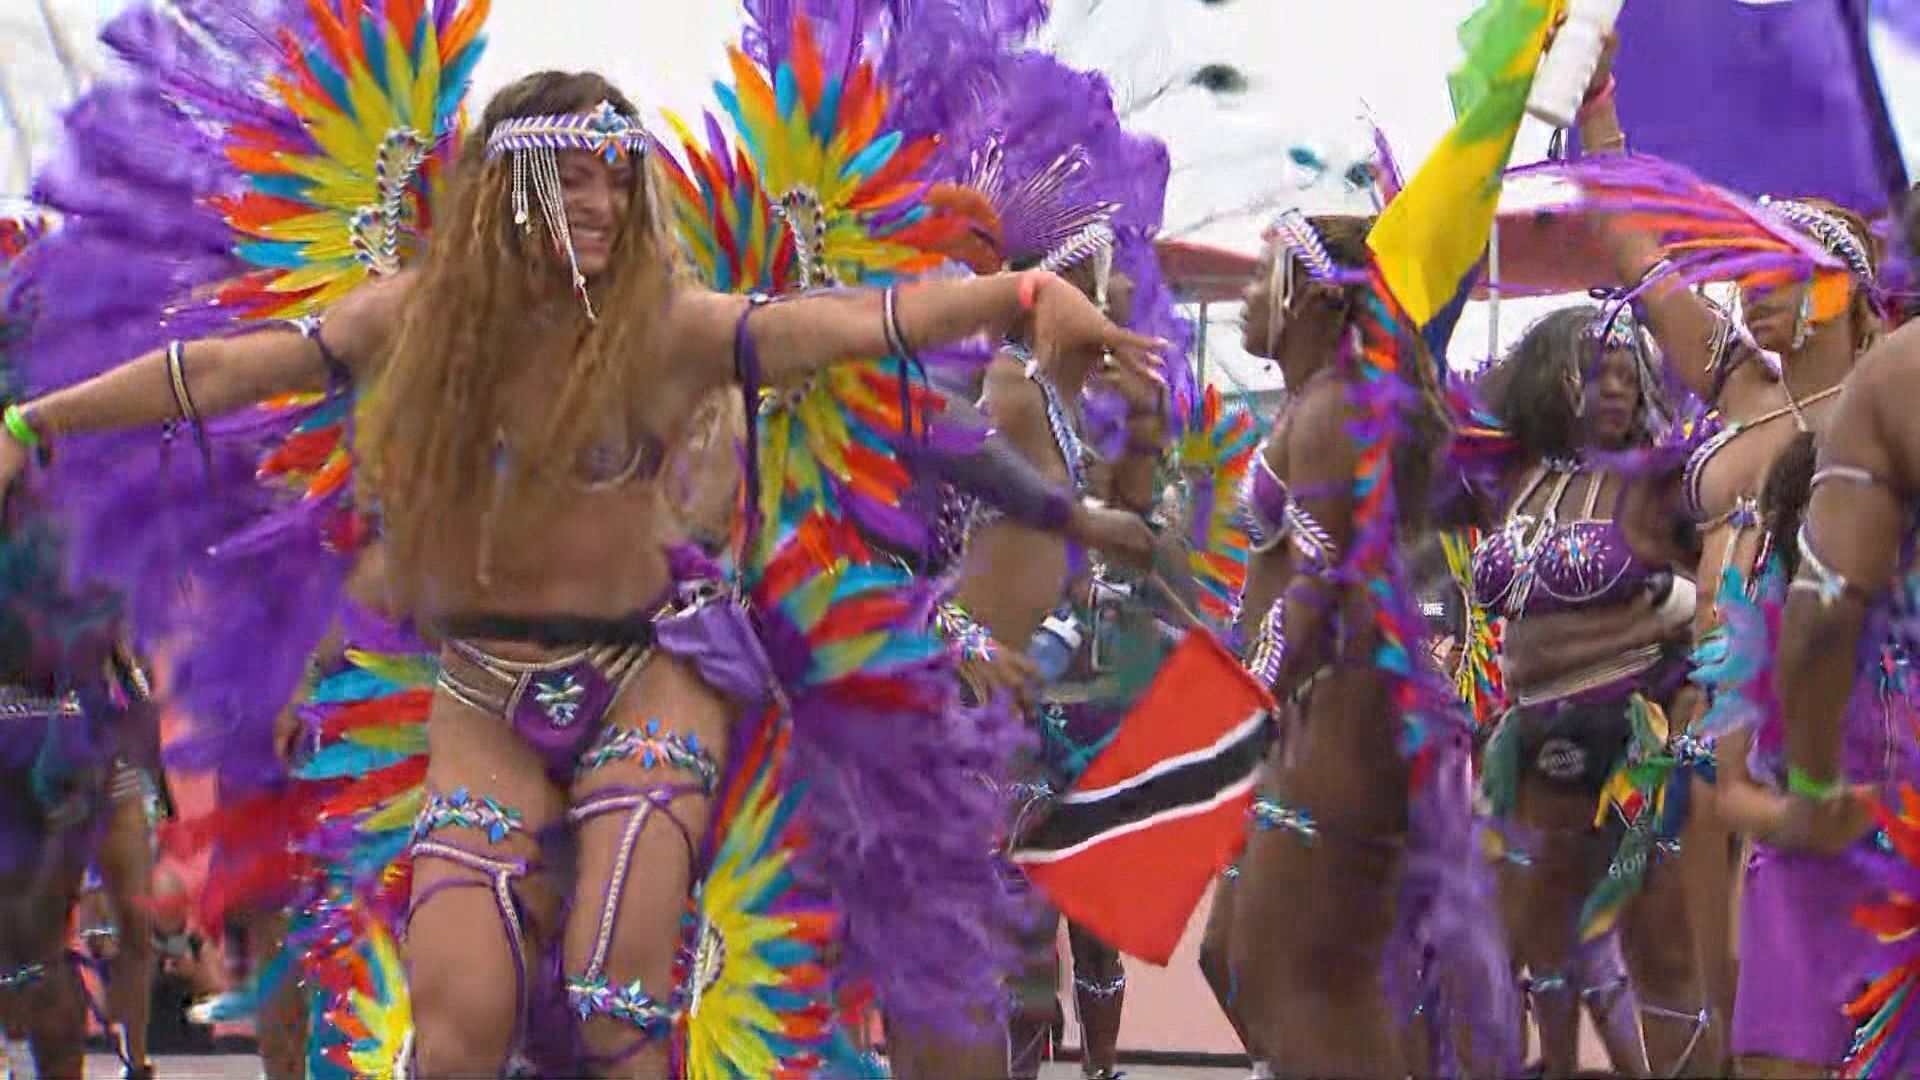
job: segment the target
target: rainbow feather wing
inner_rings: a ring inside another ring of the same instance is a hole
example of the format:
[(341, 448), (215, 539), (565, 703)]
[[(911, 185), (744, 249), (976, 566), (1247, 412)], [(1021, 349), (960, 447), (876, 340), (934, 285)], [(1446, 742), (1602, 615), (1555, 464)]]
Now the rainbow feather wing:
[(1217, 388), (1210, 386), (1197, 404), (1196, 413), (1174, 450), (1180, 470), (1188, 479), (1190, 545), (1189, 568), (1196, 584), (1199, 612), (1218, 634), (1232, 631), (1248, 571), (1249, 547), (1239, 516), (1238, 491), (1259, 444), (1259, 433), (1252, 412), (1240, 404), (1225, 405)]
[(374, 274), (392, 273), (417, 252), (429, 225), (434, 191), (456, 151), (465, 92), (483, 43), (479, 32), (491, 0), (307, 0), (313, 33), (303, 38), (282, 30), (286, 69), (273, 88), (300, 124), (296, 129), (235, 128), (226, 152), (247, 176), (247, 191), (221, 205), (229, 225), (242, 237), (237, 254), (256, 271), (225, 290), (221, 300), (259, 318), (288, 318), (323, 308)]
[(798, 253), (803, 284), (884, 285), (923, 274), (942, 263), (935, 247), (952, 233), (955, 224), (934, 214), (922, 200), (925, 186), (916, 176), (937, 146), (932, 138), (909, 139), (880, 129), (890, 100), (870, 58), (850, 49), (840, 70), (828, 71), (809, 23), (797, 23), (792, 54), (769, 74), (736, 48), (728, 51), (735, 84), (715, 89), (754, 165), (765, 193), (779, 202), (792, 227), (804, 238)]
[(1909, 1075), (1915, 1064), (1916, 1004), (1920, 1004), (1920, 792), (1904, 783), (1878, 809), (1886, 849), (1892, 854), (1876, 860), (1874, 871), (1884, 887), (1873, 899), (1859, 904), (1851, 914), (1854, 924), (1877, 938), (1886, 948), (1883, 967), (1846, 1007), (1847, 1016), (1856, 1024), (1854, 1037), (1839, 1075), (1846, 1077), (1885, 1077)]
[(1456, 689), (1467, 706), (1477, 727), (1490, 728), (1506, 707), (1504, 684), (1499, 662), (1503, 626), (1490, 617), (1486, 609), (1476, 601), (1472, 583), (1473, 553), (1479, 541), (1478, 530), (1466, 529), (1442, 534), (1440, 538), (1450, 575), (1464, 599), (1466, 618), (1461, 657), (1456, 677)]
[(772, 716), (749, 748), (716, 817), (715, 833), (720, 839), (693, 903), (690, 943), (682, 952), (677, 982), (689, 999), (679, 1027), (684, 1074), (697, 1080), (798, 1075), (845, 1075), (843, 1068), (828, 1066), (836, 1052), (835, 1019), (826, 955), (836, 926), (832, 910), (822, 898), (804, 891), (794, 879), (794, 861), (804, 837), (795, 815), (801, 794), (787, 779), (788, 732), (784, 720)]
[(755, 163), (743, 151), (733, 147), (711, 112), (705, 115), (705, 143), (676, 114), (664, 114), (680, 145), (678, 157), (669, 150), (658, 157), (666, 198), (666, 210), (700, 279), (718, 292), (776, 295), (786, 292), (795, 282), (793, 235), (778, 218), (765, 192)]
[[(771, 659), (788, 695), (795, 782), (805, 783), (805, 875), (826, 891), (840, 921), (833, 948), (836, 989), (877, 997), (896, 1022), (935, 1029), (998, 998), (999, 941), (981, 928), (1006, 893), (989, 855), (1000, 807), (976, 777), (995, 772), (1011, 750), (1011, 731), (954, 720), (959, 685), (953, 659), (931, 626), (935, 583), (918, 579), (906, 563), (926, 545), (926, 524), (913, 509), (908, 449), (917, 440), (965, 437), (933, 425), (955, 426), (916, 368), (898, 358), (872, 358), (836, 365), (796, 385), (771, 388), (758, 409), (759, 500), (752, 542), (738, 561)], [(760, 211), (720, 197), (755, 184), (796, 239), (791, 255), (771, 252), (772, 266), (796, 288), (884, 285), (933, 269), (957, 223), (926, 208), (917, 174), (934, 142), (882, 130), (888, 99), (862, 38), (844, 38), (822, 56), (809, 25), (800, 23), (785, 59), (765, 70), (733, 55), (734, 82), (718, 91), (740, 153), (727, 160), (710, 124), (706, 148), (679, 164), (678, 213), (728, 206), (729, 218), (689, 237), (687, 246), (718, 281), (763, 282), (751, 255), (724, 254), (723, 236), (757, 235)], [(903, 895), (899, 882), (942, 881), (931, 896)], [(830, 1020), (837, 1031), (851, 1021), (837, 1012)]]

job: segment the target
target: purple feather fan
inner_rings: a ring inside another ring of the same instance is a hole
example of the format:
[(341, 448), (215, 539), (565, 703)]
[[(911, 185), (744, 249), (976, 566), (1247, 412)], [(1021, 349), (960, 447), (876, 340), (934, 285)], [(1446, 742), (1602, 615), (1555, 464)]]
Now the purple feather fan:
[[(62, 215), (63, 227), (28, 254), (16, 285), (37, 300), (40, 316), (24, 351), (23, 379), (34, 390), (71, 384), (175, 339), (190, 340), (234, 331), (237, 314), (207, 300), (215, 286), (245, 269), (231, 253), (234, 238), (210, 203), (239, 193), (245, 180), (222, 153), (218, 132), (233, 123), (282, 130), (299, 126), (263, 89), (283, 63), (268, 31), (305, 26), (304, 4), (291, 0), (215, 4), (201, 0), (166, 11), (140, 3), (110, 23), (102, 38), (124, 63), (68, 111), (56, 155), (36, 179), (35, 197)], [(203, 440), (184, 430), (174, 439), (152, 429), (62, 439), (51, 473), (75, 571), (125, 589), (136, 640), (170, 645), (176, 698), (194, 722), (194, 736), (178, 749), (183, 767), (219, 767), (226, 781), (244, 786), (278, 774), (270, 722), (290, 698), (336, 607), (346, 566), (285, 498), (254, 481), (257, 461), (302, 418), (292, 411), (211, 422)], [(223, 541), (278, 520), (274, 543), (253, 545), (244, 555), (216, 554)]]
[(747, 0), (743, 49), (755, 61), (774, 67), (791, 52), (794, 19), (805, 16), (829, 60), (839, 51), (860, 45), (880, 57), (879, 76), (894, 92), (886, 126), (911, 138), (937, 133), (953, 134), (958, 120), (981, 111), (995, 96), (995, 64), (1046, 21), (1047, 0)]
[[(845, 990), (873, 990), (890, 1021), (907, 1029), (954, 1033), (997, 1019), (1003, 1003), (1000, 979), (1012, 966), (1011, 946), (1002, 930), (1015, 910), (994, 854), (981, 838), (997, 835), (1004, 814), (1000, 795), (986, 778), (1004, 776), (1029, 736), (1008, 708), (964, 706), (951, 652), (873, 680), (855, 676), (819, 686), (804, 686), (812, 651), (775, 607), (761, 612), (761, 636), (779, 682), (791, 687), (793, 778), (806, 787), (805, 809), (810, 839), (798, 873), (813, 887), (828, 891), (843, 919), (842, 956), (834, 971)], [(921, 580), (918, 601), (929, 624), (937, 584)]]

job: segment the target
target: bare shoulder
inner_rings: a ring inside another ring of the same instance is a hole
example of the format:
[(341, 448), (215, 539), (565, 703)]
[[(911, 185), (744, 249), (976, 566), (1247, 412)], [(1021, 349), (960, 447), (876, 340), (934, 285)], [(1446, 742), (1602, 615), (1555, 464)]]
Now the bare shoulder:
[[(1911, 390), (1920, 378), (1920, 320), (1904, 325), (1879, 342), (1860, 359), (1850, 376), (1847, 398), (1856, 399), (1855, 407), (1870, 405), (1881, 399), (1890, 391)], [(1905, 405), (1903, 401), (1882, 403)]]
[(1349, 429), (1352, 412), (1346, 383), (1343, 379), (1323, 377), (1312, 381), (1305, 389), (1291, 412), (1286, 437), (1287, 460), (1297, 465), (1342, 466), (1354, 459), (1352, 436)]
[(676, 372), (698, 372), (702, 374), (700, 393), (732, 379), (734, 338), (738, 322), (747, 305), (746, 297), (715, 292), (696, 284), (686, 283), (677, 286), (671, 294), (659, 347), (670, 353)]
[(325, 336), (330, 347), (351, 367), (360, 368), (376, 362), (398, 331), (405, 304), (417, 279), (416, 271), (408, 270), (393, 275), (370, 279), (343, 296), (325, 311)]
[(1877, 344), (1860, 360), (1849, 377), (1838, 409), (1824, 434), (1825, 449), (1840, 457), (1888, 469), (1904, 491), (1920, 490), (1920, 428), (1910, 422), (1912, 403), (1920, 392), (1920, 323), (1908, 323)]

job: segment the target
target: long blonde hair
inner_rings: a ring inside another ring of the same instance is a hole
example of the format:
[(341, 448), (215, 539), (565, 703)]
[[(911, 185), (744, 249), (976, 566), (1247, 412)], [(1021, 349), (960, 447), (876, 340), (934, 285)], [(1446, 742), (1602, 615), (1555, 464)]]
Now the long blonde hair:
[[(544, 230), (525, 231), (514, 222), (509, 207), (512, 158), (485, 159), (486, 136), (501, 122), (518, 117), (586, 111), (604, 100), (631, 116), (633, 105), (599, 74), (547, 71), (525, 77), (498, 92), (463, 146), (417, 279), (405, 302), (389, 358), (363, 412), (358, 449), (382, 508), (396, 584), (407, 607), (418, 606), (428, 565), (460, 565), (463, 552), (476, 573), (486, 531), (553, 486), (530, 482), (572, 476), (581, 456), (613, 417), (627, 424), (645, 384), (640, 364), (675, 287), (674, 251), (651, 195), (659, 183), (648, 164), (634, 171), (634, 190), (606, 270), (590, 284), (600, 320), (591, 322), (544, 250)], [(545, 436), (514, 448), (504, 475), (497, 463), (499, 435), (523, 404), (510, 395), (516, 376), (529, 364), (564, 363), (564, 380), (542, 427)], [(547, 314), (560, 332), (547, 339), (573, 342), (567, 356), (528, 355), (529, 324)]]

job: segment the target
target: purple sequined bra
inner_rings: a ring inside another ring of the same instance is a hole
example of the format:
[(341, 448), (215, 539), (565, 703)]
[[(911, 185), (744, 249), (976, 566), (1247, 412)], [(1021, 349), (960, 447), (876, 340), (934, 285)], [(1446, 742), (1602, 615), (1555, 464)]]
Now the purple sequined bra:
[[(1508, 619), (1620, 603), (1645, 590), (1657, 570), (1635, 555), (1616, 521), (1593, 517), (1601, 485), (1600, 475), (1542, 465), (1512, 504), (1522, 507), (1550, 476), (1555, 484), (1542, 515), (1512, 513), (1502, 528), (1485, 538), (1474, 553), (1473, 581), (1476, 603)], [(1584, 512), (1562, 525), (1558, 519), (1561, 498), (1577, 477), (1588, 476)]]
[(1331, 569), (1338, 561), (1339, 549), (1332, 536), (1300, 502), (1275, 472), (1263, 452), (1256, 455), (1241, 488), (1241, 504), (1252, 550), (1257, 553), (1269, 551), (1285, 541), (1290, 544), (1315, 569)]

